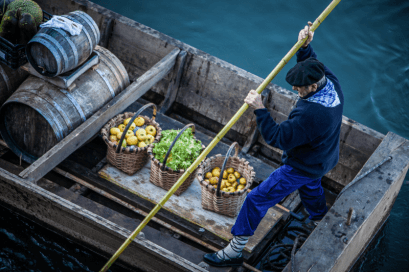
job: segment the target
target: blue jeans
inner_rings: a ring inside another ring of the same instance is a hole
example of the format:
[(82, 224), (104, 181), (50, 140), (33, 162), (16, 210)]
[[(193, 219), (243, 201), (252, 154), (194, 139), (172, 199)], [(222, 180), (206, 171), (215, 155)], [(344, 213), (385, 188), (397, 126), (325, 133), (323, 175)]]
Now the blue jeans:
[(298, 173), (290, 165), (283, 165), (272, 173), (268, 178), (248, 194), (237, 218), (235, 224), (232, 228), (231, 233), (235, 236), (252, 236), (270, 207), (274, 206), (286, 196), (298, 189), (302, 203), (310, 215), (310, 220), (321, 220), (328, 211), (325, 199), (324, 191), (321, 185), (321, 178), (315, 179), (309, 178)]

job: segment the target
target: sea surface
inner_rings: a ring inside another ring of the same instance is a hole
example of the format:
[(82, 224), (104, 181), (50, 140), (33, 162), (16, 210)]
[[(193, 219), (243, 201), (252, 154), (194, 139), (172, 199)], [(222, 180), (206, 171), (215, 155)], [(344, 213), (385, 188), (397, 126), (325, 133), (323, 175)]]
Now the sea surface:
[[(344, 115), (384, 134), (390, 131), (409, 139), (409, 34), (409, 1), (384, 0), (362, 1), (349, 1), (343, 0), (316, 31), (312, 44), (320, 60), (329, 67), (340, 80), (345, 97)], [(122, 0), (118, 1), (92, 0), (96, 3), (233, 64), (263, 78), (267, 76), (297, 40), (299, 30), (309, 21), (314, 21), (330, 2), (329, 0), (304, 1), (300, 0), (277, 0), (273, 1), (259, 0), (197, 0), (193, 1), (187, 0)], [(48, 232), (26, 228), (33, 224), (7, 213), (6, 219), (1, 218), (0, 227), (0, 242), (6, 237), (14, 243), (4, 245), (0, 243), (0, 270), (5, 271), (23, 271), (27, 270), (46, 271), (98, 270), (82, 258), (99, 259), (92, 252), (81, 248), (62, 238), (48, 238)], [(409, 271), (409, 176), (407, 176), (385, 227), (370, 249), (364, 256), (357, 268), (360, 271)], [(21, 242), (31, 241), (16, 234), (18, 228), (25, 228), (32, 238), (37, 238), (33, 245), (25, 246), (28, 252), (37, 252), (35, 259), (24, 252), (20, 252)], [(272, 82), (291, 90), (285, 79), (286, 73), (295, 63), (295, 57)], [(52, 243), (43, 245), (49, 252), (45, 255), (37, 245), (39, 240)], [(18, 267), (19, 261), (26, 261), (27, 267)]]

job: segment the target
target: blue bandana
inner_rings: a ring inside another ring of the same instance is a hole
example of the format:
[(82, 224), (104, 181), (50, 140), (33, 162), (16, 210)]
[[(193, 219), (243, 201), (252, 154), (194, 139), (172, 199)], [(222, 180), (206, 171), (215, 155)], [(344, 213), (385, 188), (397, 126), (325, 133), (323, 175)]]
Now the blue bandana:
[(318, 103), (324, 106), (325, 107), (335, 107), (340, 104), (340, 101), (337, 93), (335, 90), (334, 85), (327, 77), (327, 82), (324, 88), (312, 96), (304, 100), (311, 102)]

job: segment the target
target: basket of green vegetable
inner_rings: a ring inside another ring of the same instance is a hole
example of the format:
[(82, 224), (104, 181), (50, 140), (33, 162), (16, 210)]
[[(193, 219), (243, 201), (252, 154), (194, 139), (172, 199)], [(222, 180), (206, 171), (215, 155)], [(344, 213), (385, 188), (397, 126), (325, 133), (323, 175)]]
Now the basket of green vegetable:
[[(195, 130), (194, 124), (188, 124), (181, 130), (166, 130), (162, 131), (162, 137), (159, 143), (153, 143), (151, 147), (148, 148), (148, 153), (151, 159), (151, 165), (150, 182), (166, 190), (168, 190), (174, 185), (187, 169), (200, 154), (204, 150), (205, 146), (194, 136)], [(192, 173), (188, 177), (175, 193), (176, 195), (180, 195), (190, 186), (196, 176), (197, 169)]]

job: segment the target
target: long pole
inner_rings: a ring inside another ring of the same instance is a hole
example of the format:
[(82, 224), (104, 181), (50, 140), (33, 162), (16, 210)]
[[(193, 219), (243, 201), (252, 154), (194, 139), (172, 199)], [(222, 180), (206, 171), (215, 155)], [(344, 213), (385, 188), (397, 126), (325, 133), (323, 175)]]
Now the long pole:
[[(197, 159), (192, 164), (167, 193), (152, 210), (144, 219), (131, 235), (130, 235), (116, 252), (104, 266), (101, 270), (101, 272), (107, 271), (110, 267), (126, 248), (136, 237), (151, 219), (162, 207), (188, 177), (197, 167), (200, 163), (202, 161), (231, 128), (249, 107), (248, 103), (244, 103), (242, 107), (237, 112), (205, 149)], [(256, 91), (260, 94), (289, 61), (300, 48), (308, 38), (307, 36), (306, 38), (297, 42), (278, 64), (267, 77), (258, 87)], [(310, 29), (313, 33), (318, 27), (338, 4), (342, 0), (333, 0), (314, 22)]]

